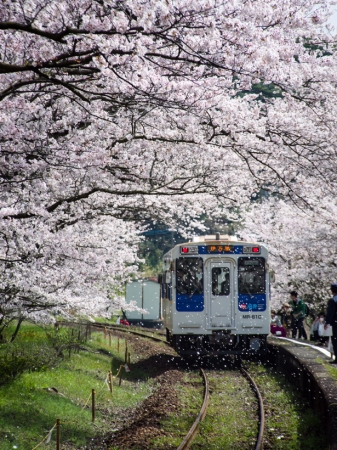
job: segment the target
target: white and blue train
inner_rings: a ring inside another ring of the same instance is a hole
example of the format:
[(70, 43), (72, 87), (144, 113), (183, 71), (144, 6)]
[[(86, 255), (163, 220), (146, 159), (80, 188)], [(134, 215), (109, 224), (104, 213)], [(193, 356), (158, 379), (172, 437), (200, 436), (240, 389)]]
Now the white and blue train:
[(161, 293), (164, 323), (167, 339), (180, 355), (236, 355), (263, 354), (266, 350), (266, 338), (270, 331), (270, 284), (273, 277), (268, 267), (268, 252), (266, 247), (260, 244), (242, 241), (231, 236), (225, 236), (218, 234), (194, 238), (191, 242), (177, 245), (164, 255), (164, 265), (161, 280)]

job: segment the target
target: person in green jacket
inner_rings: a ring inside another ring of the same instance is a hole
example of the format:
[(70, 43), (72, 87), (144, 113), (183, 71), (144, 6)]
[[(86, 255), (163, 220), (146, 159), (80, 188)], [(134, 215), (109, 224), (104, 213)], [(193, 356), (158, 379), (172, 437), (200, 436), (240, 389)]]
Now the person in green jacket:
[(301, 339), (303, 335), (303, 338), (307, 340), (307, 334), (303, 323), (306, 313), (306, 306), (304, 301), (298, 297), (298, 294), (295, 290), (290, 293), (290, 299), (289, 303), (292, 308), (292, 318), (293, 316), (292, 325), (292, 338), (295, 339), (297, 334), (297, 329), (299, 333), (297, 338)]

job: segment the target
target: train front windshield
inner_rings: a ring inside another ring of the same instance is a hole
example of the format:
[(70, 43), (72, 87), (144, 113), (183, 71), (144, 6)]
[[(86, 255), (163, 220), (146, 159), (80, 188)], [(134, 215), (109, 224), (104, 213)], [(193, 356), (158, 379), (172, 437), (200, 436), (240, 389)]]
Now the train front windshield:
[(239, 294), (247, 294), (251, 295), (256, 294), (265, 294), (265, 259), (261, 257), (249, 258), (242, 257), (238, 259), (238, 282)]
[(190, 258), (186, 257), (184, 258), (179, 258), (177, 261), (177, 294), (188, 295), (203, 294), (203, 260), (200, 258)]

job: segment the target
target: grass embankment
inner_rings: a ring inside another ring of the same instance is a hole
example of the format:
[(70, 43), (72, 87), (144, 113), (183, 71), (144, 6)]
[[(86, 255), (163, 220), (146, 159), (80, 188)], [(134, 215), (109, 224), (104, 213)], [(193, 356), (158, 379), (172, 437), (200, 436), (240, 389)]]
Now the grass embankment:
[[(55, 336), (61, 334), (48, 329), (49, 337), (44, 329), (28, 324), (23, 326), (16, 340), (12, 346), (4, 344), (0, 346), (0, 357), (2, 361), (7, 361), (5, 354), (23, 360), (36, 353), (36, 367), (30, 367), (30, 372), (26, 371), (0, 386), (0, 450), (20, 449), (25, 450), (33, 449), (45, 438), (56, 423), (57, 418), (61, 420), (61, 444), (70, 443), (78, 448), (85, 445), (87, 440), (112, 430), (108, 418), (115, 417), (125, 409), (134, 407), (151, 393), (152, 385), (146, 373), (138, 372), (123, 373), (123, 381), (119, 388), (119, 379), (114, 379), (112, 395), (107, 382), (108, 371), (116, 375), (120, 365), (124, 364), (125, 340), (119, 339), (119, 352), (117, 351), (118, 341), (114, 336), (104, 338), (103, 333), (94, 333), (86, 340), (82, 339), (79, 351), (63, 351)], [(43, 442), (38, 449), (55, 448), (56, 430), (54, 430), (49, 444)], [(95, 390), (96, 409), (95, 422), (92, 421), (92, 389)], [(42, 359), (54, 364), (50, 367), (44, 366), (38, 353), (41, 349), (45, 353)], [(53, 358), (49, 356), (55, 351), (55, 345), (59, 356)], [(65, 334), (63, 330), (63, 345)]]
[[(19, 368), (23, 373), (16, 377), (13, 369), (13, 377), (0, 386), (0, 450), (22, 449), (29, 450), (36, 448), (51, 450), (55, 448), (56, 431), (52, 433), (51, 442), (39, 445), (54, 426), (57, 418), (61, 420), (61, 448), (84, 448), (90, 439), (112, 432), (113, 423), (123, 422), (123, 414), (128, 415), (127, 410), (136, 406), (151, 394), (154, 384), (149, 374), (139, 370), (132, 364), (133, 356), (138, 362), (142, 355), (131, 355), (131, 372), (123, 374), (123, 382), (119, 388), (118, 379), (114, 379), (112, 395), (107, 384), (107, 375), (110, 370), (115, 376), (119, 367), (124, 364), (125, 340), (119, 339), (119, 352), (117, 337), (97, 333), (77, 339), (77, 330), (73, 331), (64, 329), (59, 332), (26, 324), (14, 344), (0, 344), (0, 382), (4, 365), (8, 363), (8, 368)], [(263, 394), (266, 413), (264, 450), (296, 450), (300, 448), (324, 450), (328, 447), (321, 418), (313, 412), (305, 399), (279, 374), (259, 364), (249, 363), (249, 369)], [(251, 448), (257, 431), (256, 413), (257, 405), (250, 387), (236, 370), (225, 369), (221, 371), (207, 369), (211, 391), (210, 406), (205, 420), (201, 423), (198, 436), (191, 448), (212, 450), (225, 448), (243, 450)], [(197, 415), (202, 401), (203, 385), (199, 374), (193, 370), (186, 372), (184, 383), (175, 385), (181, 403), (175, 414), (163, 419), (160, 427), (166, 436), (154, 439), (149, 449), (177, 448)], [(91, 397), (93, 388), (96, 392), (96, 418), (92, 422)], [(29, 360), (29, 370), (22, 370), (22, 365)]]

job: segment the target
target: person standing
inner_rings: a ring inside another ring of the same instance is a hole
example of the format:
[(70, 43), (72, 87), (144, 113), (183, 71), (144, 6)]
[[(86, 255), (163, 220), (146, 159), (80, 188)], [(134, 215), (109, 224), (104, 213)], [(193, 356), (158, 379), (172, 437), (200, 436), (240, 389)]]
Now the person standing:
[(292, 338), (295, 339), (297, 334), (298, 329), (298, 338), (300, 339), (303, 337), (307, 341), (307, 334), (303, 324), (306, 313), (306, 306), (304, 301), (298, 297), (297, 291), (293, 291), (289, 294), (291, 299), (289, 303), (292, 308), (292, 314), (293, 318), (292, 325)]
[(333, 352), (335, 356), (334, 360), (329, 363), (332, 364), (337, 364), (337, 283), (331, 285), (332, 298), (328, 302), (326, 320), (324, 328), (327, 329), (328, 325), (331, 325), (332, 329), (332, 336), (331, 338), (332, 342)]

